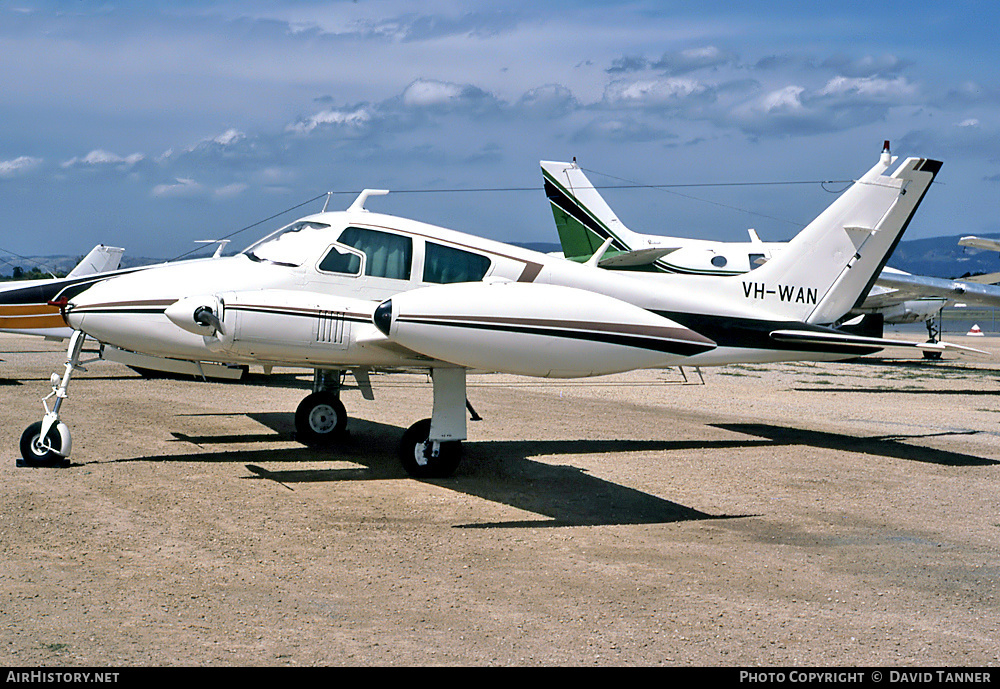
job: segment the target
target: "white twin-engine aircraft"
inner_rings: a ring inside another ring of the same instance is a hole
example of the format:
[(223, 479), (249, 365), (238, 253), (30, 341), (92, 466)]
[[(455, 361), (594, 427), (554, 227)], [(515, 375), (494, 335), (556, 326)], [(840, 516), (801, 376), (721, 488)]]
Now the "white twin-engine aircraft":
[(885, 159), (849, 188), (770, 261), (745, 276), (717, 277), (634, 274), (609, 271), (423, 223), (366, 211), (366, 198), (382, 190), (365, 190), (346, 211), (314, 214), (272, 233), (234, 257), (186, 261), (112, 277), (78, 292), (68, 289), (58, 301), (74, 333), (63, 375), (53, 374), (54, 407), (22, 434), (23, 463), (66, 462), (71, 448), (70, 433), (58, 416), (85, 334), (106, 345), (152, 357), (223, 364), (308, 367), (315, 371), (314, 392), (305, 398), (294, 415), (298, 440), (312, 446), (336, 443), (348, 416), (338, 394), (341, 374), (349, 370), (370, 399), (369, 370), (429, 370), (433, 385), (432, 417), (416, 423), (404, 433), (400, 456), (406, 471), (417, 477), (443, 477), (455, 471), (466, 434), (466, 371), (475, 370), (543, 377), (587, 377), (645, 368), (791, 360), (834, 360), (892, 345), (945, 348), (954, 345), (898, 342), (852, 335), (830, 328), (870, 286), (939, 170), (940, 162), (910, 157), (889, 176)]

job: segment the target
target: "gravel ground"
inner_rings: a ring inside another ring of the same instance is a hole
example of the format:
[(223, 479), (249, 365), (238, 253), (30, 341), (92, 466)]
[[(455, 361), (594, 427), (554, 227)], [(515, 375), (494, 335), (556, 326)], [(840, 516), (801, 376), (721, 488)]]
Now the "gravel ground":
[(351, 437), (337, 453), (308, 450), (292, 440), (292, 413), (311, 381), (288, 370), (240, 384), (143, 379), (121, 365), (98, 361), (74, 378), (62, 416), (73, 430), (73, 464), (63, 469), (16, 468), (20, 431), (40, 418), (49, 375), (63, 366), (63, 344), (0, 334), (0, 393), (3, 403), (0, 598), (0, 664), (34, 666), (263, 665), (407, 665), (990, 666), (1000, 664), (1000, 509), (1000, 342), (991, 338), (951, 338), (992, 352), (991, 357), (953, 357), (934, 363), (885, 355), (853, 363), (740, 365), (697, 371), (655, 371), (566, 383), (497, 376), (473, 377), (468, 397), (484, 420), (470, 423), (463, 464), (451, 479), (420, 482), (406, 477), (394, 456), (403, 429), (430, 412), (431, 388), (425, 376), (376, 376), (374, 403), (345, 390)]

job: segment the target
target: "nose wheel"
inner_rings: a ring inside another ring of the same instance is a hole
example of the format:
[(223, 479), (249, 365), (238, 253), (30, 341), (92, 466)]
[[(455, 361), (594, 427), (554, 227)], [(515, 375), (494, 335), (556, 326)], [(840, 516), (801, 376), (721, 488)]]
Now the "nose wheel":
[(42, 434), (43, 423), (39, 421), (32, 424), (23, 432), (20, 441), (21, 460), (17, 462), (17, 466), (28, 467), (67, 467), (70, 463), (66, 456), (71, 443), (68, 429), (65, 424), (59, 423), (49, 428), (43, 439)]

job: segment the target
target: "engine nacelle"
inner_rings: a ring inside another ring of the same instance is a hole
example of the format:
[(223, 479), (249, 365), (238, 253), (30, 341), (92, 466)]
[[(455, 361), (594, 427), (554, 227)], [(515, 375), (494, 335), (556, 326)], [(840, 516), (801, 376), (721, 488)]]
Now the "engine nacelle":
[(165, 309), (164, 314), (172, 323), (189, 332), (207, 337), (211, 337), (221, 330), (221, 305), (217, 296), (196, 296), (179, 299)]
[(217, 353), (226, 353), (240, 360), (279, 361), (292, 364), (319, 365), (344, 361), (344, 353), (351, 345), (355, 328), (371, 330), (373, 303), (365, 300), (288, 290), (253, 290), (183, 298), (166, 309), (166, 316), (178, 326), (203, 337), (206, 346)]
[(390, 340), (426, 356), (474, 369), (543, 377), (585, 377), (682, 363), (686, 357), (716, 348), (714, 342), (675, 322), (618, 299), (575, 288), (531, 283), (465, 283), (428, 287), (398, 294), (383, 302), (375, 311), (375, 324)]

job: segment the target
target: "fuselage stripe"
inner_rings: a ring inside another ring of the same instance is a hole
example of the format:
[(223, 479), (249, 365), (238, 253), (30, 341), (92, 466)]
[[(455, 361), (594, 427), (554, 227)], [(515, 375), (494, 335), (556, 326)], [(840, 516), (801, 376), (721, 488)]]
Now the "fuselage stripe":
[(681, 355), (689, 356), (711, 350), (715, 347), (711, 343), (698, 341), (637, 336), (614, 332), (573, 329), (562, 327), (547, 327), (543, 326), (496, 322), (449, 321), (445, 322), (435, 319), (427, 319), (404, 317), (397, 317), (396, 321), (414, 324), (508, 332), (573, 339), (585, 340)]

